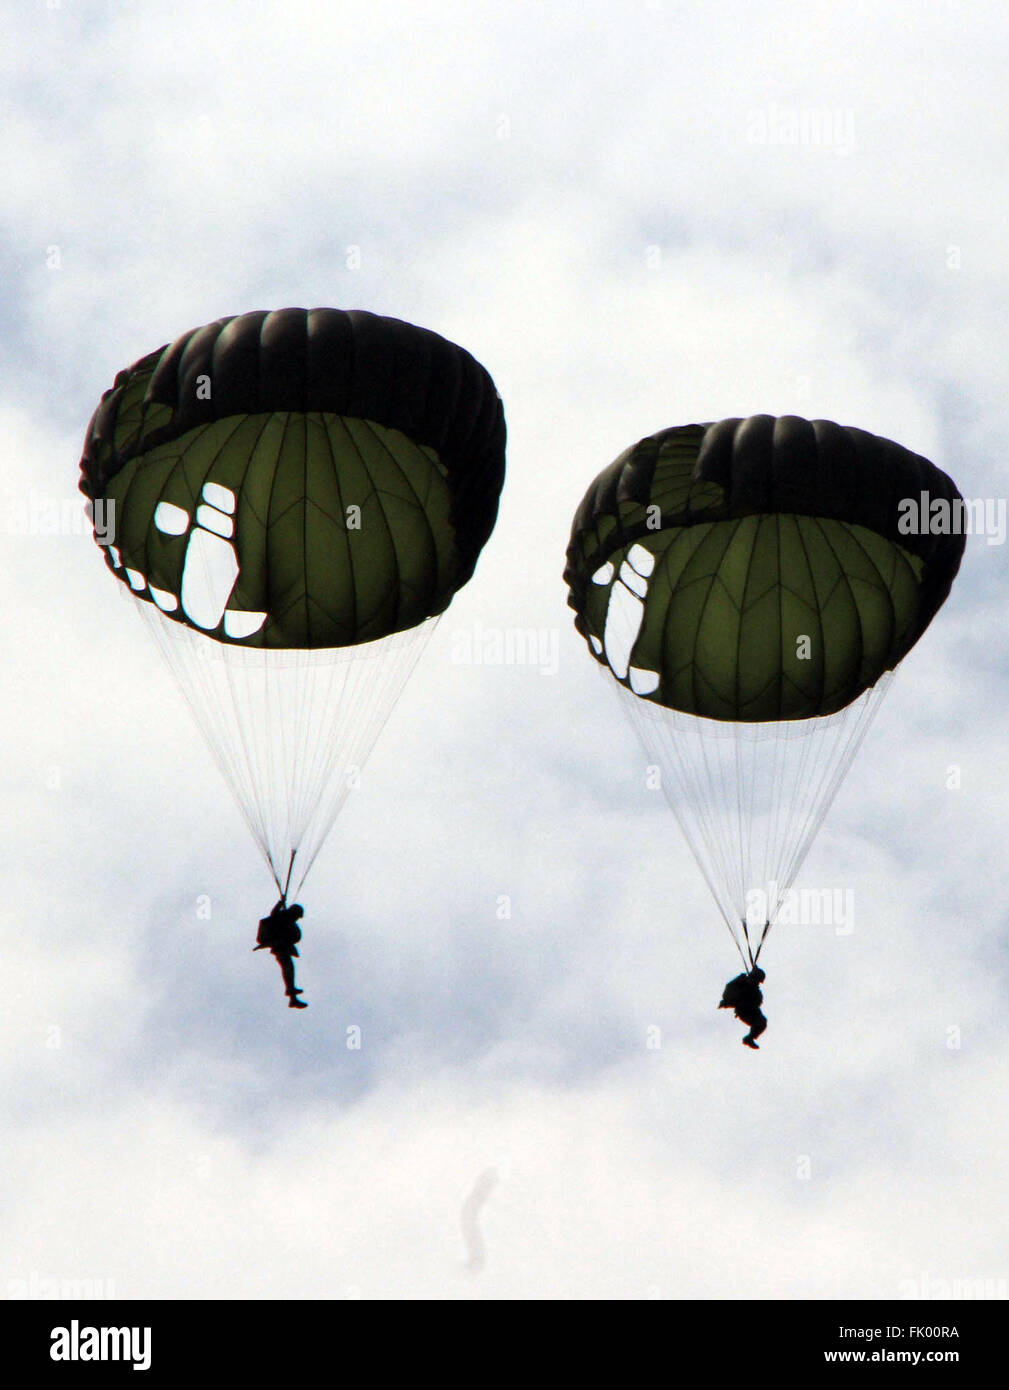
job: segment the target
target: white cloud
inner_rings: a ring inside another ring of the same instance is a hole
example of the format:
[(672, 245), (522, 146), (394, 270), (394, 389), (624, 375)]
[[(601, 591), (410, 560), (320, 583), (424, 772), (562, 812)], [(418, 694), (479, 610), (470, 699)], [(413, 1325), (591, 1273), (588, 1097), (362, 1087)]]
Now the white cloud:
[[(715, 1005), (734, 954), (671, 817), (641, 785), (641, 759), (570, 621), (561, 574), (572, 512), (593, 475), (630, 442), (667, 425), (762, 410), (837, 418), (896, 438), (940, 462), (972, 496), (1002, 488), (1004, 150), (993, 122), (1003, 75), (977, 33), (1001, 21), (991, 5), (966, 26), (948, 9), (906, 23), (869, 5), (690, 13), (670, 1), (636, 7), (616, 26), (608, 6), (429, 7), (408, 22), (391, 2), (352, 16), (315, 4), (197, 6), (186, 1), (79, 15), (72, 6), (20, 16), (7, 49), (0, 211), (13, 271), (0, 295), (6, 752), (4, 1118), (2, 1279), (106, 1277), (124, 1297), (893, 1297), (907, 1278), (1005, 1277), (998, 1019), (1005, 993), (1005, 736), (1004, 549), (972, 540), (951, 600), (908, 661), (805, 868), (805, 881), (855, 891), (855, 932), (777, 931), (767, 947), (769, 1032), (757, 1057)], [(435, 636), (306, 890), (305, 1015), (284, 1010), (275, 966), (250, 950), (270, 882), (148, 641), (86, 536), (18, 532), (11, 508), (72, 497), (87, 416), (119, 368), (201, 321), (283, 303), (357, 305), (421, 322), (466, 345), (494, 372), (509, 415), (510, 469), (496, 535)], [(480, 625), (556, 636), (558, 671), (454, 663), (454, 636)], [(747, 139), (749, 119), (780, 111), (851, 110), (854, 149)], [(487, 1169), (499, 1175), (477, 1216), (488, 1254), (483, 1274), (466, 1274), (462, 1206)], [(361, 1052), (346, 1049), (348, 1025), (364, 1030)]]

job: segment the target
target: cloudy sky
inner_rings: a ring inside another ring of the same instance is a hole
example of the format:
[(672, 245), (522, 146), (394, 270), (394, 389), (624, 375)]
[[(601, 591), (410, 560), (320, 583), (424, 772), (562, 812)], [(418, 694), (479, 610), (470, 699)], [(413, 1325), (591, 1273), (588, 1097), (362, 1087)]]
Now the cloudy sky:
[[(4, 13), (0, 128), (0, 391), (5, 773), (0, 1208), (0, 1291), (81, 1287), (139, 1298), (928, 1297), (980, 1279), (1007, 1297), (1006, 1090), (1006, 547), (973, 535), (949, 603), (903, 666), (805, 867), (802, 883), (853, 893), (853, 931), (782, 926), (767, 949), (769, 1030), (758, 1054), (714, 1005), (738, 958), (665, 803), (645, 786), (643, 756), (572, 627), (561, 574), (572, 513), (590, 479), (630, 442), (672, 424), (766, 411), (836, 419), (897, 439), (949, 471), (968, 498), (1004, 497), (1006, 139), (1003, 93), (1008, 28), (1002, 6), (846, 4), (510, 3), (289, 4), (37, 0)], [(364, 308), (421, 323), (466, 346), (494, 375), (508, 414), (510, 467), (497, 528), (473, 579), (444, 618), (305, 888), (304, 1013), (284, 1009), (276, 967), (249, 950), (272, 883), (170, 680), (84, 529), (75, 482), (85, 426), (116, 371), (186, 330), (226, 314), (291, 305)], [(467, 633), (537, 630), (549, 659), (506, 667), (455, 661)]]

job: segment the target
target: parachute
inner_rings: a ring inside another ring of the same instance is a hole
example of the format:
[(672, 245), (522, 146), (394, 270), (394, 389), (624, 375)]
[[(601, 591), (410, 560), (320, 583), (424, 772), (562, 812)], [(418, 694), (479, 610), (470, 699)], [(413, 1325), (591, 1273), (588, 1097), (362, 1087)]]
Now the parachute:
[(956, 521), (962, 499), (951, 478), (925, 459), (865, 431), (820, 420), (760, 415), (672, 428), (643, 439), (619, 456), (591, 485), (574, 518), (565, 574), (577, 629), (617, 690), (706, 880), (748, 970), (752, 968), (898, 664), (926, 629), (951, 588), (965, 545)]
[(442, 612), (470, 577), (495, 521), (504, 474), (505, 428), (502, 404), (489, 374), (468, 352), (427, 329), (362, 311), (291, 308), (224, 318), (185, 334), (119, 373), (90, 421), (81, 462), (81, 484), (110, 571), (128, 588), (174, 673), (284, 897), (299, 888)]

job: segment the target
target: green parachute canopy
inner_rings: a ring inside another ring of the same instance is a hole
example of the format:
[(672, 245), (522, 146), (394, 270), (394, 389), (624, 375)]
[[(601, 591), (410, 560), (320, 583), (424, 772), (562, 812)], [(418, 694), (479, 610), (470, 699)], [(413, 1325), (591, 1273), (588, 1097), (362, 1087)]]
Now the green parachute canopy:
[(494, 524), (504, 475), (505, 427), (502, 404), (489, 374), (468, 352), (429, 330), (362, 311), (291, 308), (225, 318), (187, 333), (119, 374), (90, 421), (81, 462), (81, 488), (90, 500), (96, 535), (111, 570), (129, 590), (194, 712), (283, 894), (302, 882), (441, 613), (470, 577)]
[(672, 428), (639, 441), (599, 474), (575, 514), (565, 573), (576, 625), (617, 691), (734, 938), (746, 965), (752, 968), (751, 929), (765, 934), (778, 914), (797, 909), (790, 888), (889, 683), (889, 675), (926, 629), (950, 590), (964, 550), (962, 497), (949, 477), (926, 459), (864, 431), (821, 420), (760, 416)]
[(139, 597), (221, 641), (290, 649), (347, 646), (407, 629), (445, 609), (455, 591), (467, 582), (494, 523), (504, 471), (505, 427), (502, 406), (490, 376), (469, 353), (428, 330), (367, 312), (293, 308), (226, 318), (186, 334), (120, 373), (90, 421), (81, 464), (81, 488), (114, 524), (115, 541), (105, 549), (110, 567)]
[[(589, 641), (592, 653), (637, 694), (667, 707), (714, 719), (752, 722), (806, 718), (842, 709), (896, 665), (918, 639), (948, 593), (963, 553), (964, 535), (905, 528), (907, 518), (918, 513), (921, 495), (950, 504), (963, 500), (950, 478), (930, 462), (881, 437), (826, 421), (762, 415), (667, 430), (636, 443), (598, 476), (585, 496), (574, 521), (565, 574), (578, 629)], [(636, 597), (641, 620), (629, 652), (623, 651), (614, 628), (624, 603), (621, 590)]]

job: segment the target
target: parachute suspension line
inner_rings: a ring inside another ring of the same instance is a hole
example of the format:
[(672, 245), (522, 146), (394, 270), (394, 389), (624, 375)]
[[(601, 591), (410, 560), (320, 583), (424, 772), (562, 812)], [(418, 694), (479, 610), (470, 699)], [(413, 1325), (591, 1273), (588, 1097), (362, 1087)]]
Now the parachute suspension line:
[(748, 969), (755, 967), (768, 935), (889, 684), (889, 672), (847, 708), (828, 716), (805, 720), (747, 724), (708, 720), (659, 706), (607, 678), (651, 759), (661, 769), (665, 795)]
[[(346, 701), (347, 755), (342, 759), (343, 779), (329, 778), (328, 788), (323, 786), (327, 776), (324, 750), (317, 748), (317, 760), (321, 767), (315, 781), (320, 787), (320, 812), (328, 827), (335, 819), (348, 793), (357, 782), (361, 768), (391, 714), (399, 695), (407, 682), (439, 621), (437, 615), (414, 628), (381, 640), (387, 647), (374, 659), (367, 648), (379, 648), (380, 642), (351, 649), (356, 655), (346, 676), (348, 688), (343, 694)], [(324, 841), (322, 835), (300, 865), (299, 883), (304, 881)]]
[[(745, 850), (741, 857), (741, 868), (745, 879), (755, 857), (753, 838), (761, 813), (761, 805), (765, 803), (771, 809), (771, 821), (762, 838), (758, 873), (753, 876), (748, 888), (761, 888), (775, 881), (777, 847), (789, 841), (788, 819), (791, 796), (787, 774), (788, 737), (783, 734), (773, 735), (763, 742), (738, 736), (733, 740), (738, 756), (745, 745), (749, 756), (746, 769), (740, 776), (748, 788), (747, 832)], [(760, 938), (754, 953), (744, 924), (752, 969), (756, 969), (761, 951), (780, 901), (780, 891), (772, 905), (764, 895)], [(807, 770), (807, 757), (812, 741), (807, 738), (801, 743), (801, 754), (792, 780), (795, 786), (804, 786)], [(761, 753), (769, 753), (769, 767), (765, 775), (760, 765)], [(760, 788), (762, 777), (766, 777), (770, 789), (764, 794)], [(746, 924), (745, 895), (742, 921)]]
[[(703, 783), (673, 740), (661, 741), (661, 715), (667, 712), (634, 695), (615, 682), (603, 667), (598, 668), (608, 688), (615, 691), (617, 699), (644, 747), (647, 755), (659, 767), (664, 794), (699, 867), (724, 921), (745, 969), (749, 968), (747, 956), (734, 924), (738, 917), (732, 912), (718, 880), (729, 870), (719, 845), (713, 817), (704, 808)], [(685, 818), (670, 787), (673, 781), (699, 812), (696, 826)]]
[(833, 730), (824, 729), (818, 743), (820, 749), (828, 742), (827, 735), (836, 730), (834, 742), (827, 755), (811, 759), (810, 775), (819, 768), (818, 775), (812, 778), (812, 787), (796, 817), (796, 824), (788, 834), (793, 850), (782, 867), (778, 881), (778, 896), (764, 931), (764, 938), (773, 924), (787, 891), (796, 878), (829, 809), (892, 683), (894, 672), (888, 671), (855, 702), (818, 723), (835, 721)]
[[(694, 806), (702, 811), (705, 828), (705, 838), (716, 858), (723, 881), (730, 886), (733, 900), (738, 902), (745, 896), (740, 864), (734, 863), (730, 852), (732, 839), (719, 835), (713, 809), (708, 810), (708, 799), (705, 794), (707, 786), (716, 785), (720, 804), (730, 807), (739, 801), (738, 791), (733, 785), (731, 771), (718, 756), (718, 750), (711, 741), (703, 738), (703, 730), (699, 745), (703, 765), (701, 777), (694, 779)], [(685, 769), (689, 768), (689, 759), (683, 757), (679, 764)], [(678, 753), (681, 745), (675, 742), (671, 745)], [(730, 907), (727, 915), (730, 920), (735, 915)]]
[[(203, 642), (209, 648), (209, 640), (162, 616), (152, 604), (136, 599), (137, 610), (173, 676), (198, 726), (204, 734), (209, 748), (222, 775), (233, 789), (240, 811), (253, 837), (263, 850), (278, 890), (283, 891), (277, 871), (265, 849), (271, 839), (264, 817), (265, 807), (252, 797), (252, 788), (256, 782), (251, 731), (247, 731), (248, 737), (240, 736), (240, 715), (229, 717), (221, 682), (214, 681), (208, 669), (212, 659), (212, 652), (202, 653), (196, 643)], [(211, 729), (218, 731), (215, 739), (210, 734)]]
[[(690, 787), (681, 816), (675, 802), (670, 802), (696, 860), (702, 862), (690, 831), (689, 819), (691, 812), (703, 826), (701, 838), (713, 867), (709, 885), (727, 923), (746, 969), (750, 969), (750, 950), (746, 927), (744, 862), (741, 854), (733, 855), (733, 846), (742, 844), (743, 822), (738, 820), (737, 834), (718, 823), (718, 808), (738, 806), (742, 799), (739, 786), (720, 754), (717, 731), (698, 726), (684, 740), (671, 729), (663, 729), (662, 714), (655, 732), (663, 734), (667, 760), (673, 761), (676, 777)], [(741, 921), (745, 948), (741, 945), (734, 924)], [(696, 772), (691, 767), (694, 752), (700, 753), (700, 765)]]
[[(777, 842), (787, 852), (776, 865), (765, 865), (764, 883), (776, 885), (774, 901), (768, 903), (767, 918), (758, 947), (757, 956), (803, 863), (892, 679), (891, 673), (885, 673), (878, 682), (851, 705), (830, 716), (785, 726), (780, 746), (786, 758), (789, 743), (801, 738), (801, 748), (794, 770), (776, 795), (778, 812), (784, 811), (784, 817), (778, 816), (769, 844)], [(797, 731), (789, 741), (793, 727)]]
[(409, 630), (357, 646), (323, 649), (247, 648), (219, 642), (163, 615), (153, 604), (140, 600), (137, 605), (189, 706), (285, 901), (303, 882), (391, 711), (439, 619), (430, 619)]
[(772, 917), (770, 915), (764, 925), (758, 945), (756, 953), (751, 955), (752, 968), (756, 969), (764, 942), (770, 929)]
[[(715, 773), (708, 763), (703, 742), (701, 748), (704, 767), (701, 777), (694, 775), (687, 758), (679, 756), (682, 751), (672, 742), (664, 759), (661, 754), (651, 753), (663, 774), (663, 787), (668, 801), (724, 919), (746, 969), (747, 957), (734, 927), (735, 914), (716, 884), (730, 881), (731, 872), (724, 842), (720, 844), (713, 816), (704, 806), (704, 778), (714, 778)], [(676, 778), (688, 791), (687, 800), (698, 813), (696, 828), (697, 834), (707, 853), (701, 854), (696, 846), (692, 828), (680, 811), (668, 788), (668, 763), (673, 762)], [(745, 937), (745, 916), (743, 925)]]
[[(703, 735), (697, 742), (696, 750), (700, 755), (700, 767), (691, 767), (690, 746), (673, 738), (667, 738), (660, 747), (655, 743), (653, 755), (663, 771), (663, 787), (668, 801), (705, 878), (743, 961), (744, 968), (748, 968), (747, 954), (733, 925), (740, 915), (734, 906), (741, 896), (731, 886), (735, 877), (729, 855), (730, 839), (720, 834), (715, 815), (716, 804), (707, 792), (709, 787), (716, 785), (719, 797), (725, 797), (727, 786), (724, 768), (719, 767)], [(675, 799), (669, 781), (669, 770), (685, 792), (682, 814), (678, 795)], [(662, 737), (661, 724), (649, 732)], [(695, 826), (690, 825), (690, 811), (694, 818)], [(703, 853), (698, 849), (697, 839), (703, 846)], [(743, 917), (745, 940), (745, 913)]]
[[(755, 968), (756, 962), (749, 936), (747, 923), (745, 915), (741, 919), (742, 928), (746, 944), (746, 953), (748, 960), (746, 963), (751, 971)], [(759, 955), (759, 944), (757, 954)]]
[[(615, 693), (650, 758), (660, 769), (663, 791), (699, 866), (745, 966), (746, 956), (735, 926), (737, 915), (719, 885), (728, 879), (730, 870), (725, 839), (721, 834), (707, 790), (710, 780), (716, 776), (716, 769), (706, 763), (704, 744), (700, 745), (702, 766), (693, 766), (684, 749), (673, 740), (662, 738), (661, 719), (668, 711), (636, 696), (625, 687), (616, 683), (601, 665), (600, 676)], [(630, 660), (640, 625), (643, 606), (639, 597), (625, 584), (621, 602), (615, 602), (616, 593), (611, 597), (605, 637), (606, 655), (615, 674), (625, 678), (629, 674)], [(686, 796), (693, 813), (691, 819), (683, 816), (677, 799)], [(677, 784), (677, 796), (672, 794), (671, 781)]]
[[(263, 729), (269, 724), (269, 711), (265, 721), (256, 720), (252, 705), (242, 697), (236, 670), (214, 650), (204, 654), (193, 642), (192, 647), (198, 663), (197, 669), (207, 676), (199, 683), (198, 694), (207, 696), (208, 725), (218, 731), (217, 737), (224, 751), (224, 774), (229, 783), (243, 789), (236, 796), (257, 841), (262, 847), (270, 845), (276, 837), (275, 808), (266, 798), (256, 798), (254, 789), (264, 781), (263, 764), (269, 760), (271, 751)], [(267, 862), (282, 897), (284, 893), (278, 866), (266, 851)], [(217, 673), (225, 678), (223, 682), (214, 681), (214, 665)], [(197, 722), (203, 723), (197, 706)], [(237, 770), (234, 775), (229, 770), (232, 766)]]
[[(735, 793), (737, 840), (743, 847), (742, 861), (748, 862), (753, 852), (752, 842), (753, 832), (752, 799), (752, 788), (747, 792), (748, 784), (743, 772), (742, 746), (740, 740), (734, 740), (735, 764)], [(752, 952), (748, 938), (746, 916), (744, 907), (742, 918), (743, 931), (747, 942), (747, 951), (752, 962)]]
[(281, 901), (286, 905), (295, 859), (297, 852), (297, 848), (293, 848), (291, 852), (287, 873), (283, 888), (281, 890)]
[[(893, 683), (894, 671), (887, 671), (880, 678), (863, 696), (861, 701), (850, 706), (842, 713), (848, 717), (848, 733), (829, 773), (829, 785), (822, 795), (829, 806)], [(823, 818), (822, 813), (818, 820), (811, 815), (799, 852), (803, 858)], [(795, 865), (796, 872), (802, 861), (801, 857)]]

